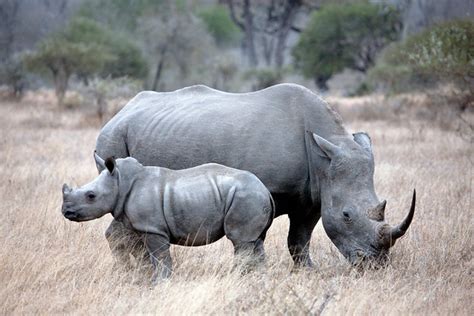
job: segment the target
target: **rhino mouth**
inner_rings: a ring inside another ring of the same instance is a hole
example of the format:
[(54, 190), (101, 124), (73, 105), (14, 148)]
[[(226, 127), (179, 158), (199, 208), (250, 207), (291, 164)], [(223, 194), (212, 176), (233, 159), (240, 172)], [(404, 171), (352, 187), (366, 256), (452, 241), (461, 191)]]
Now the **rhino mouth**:
[(388, 252), (383, 252), (376, 254), (372, 253), (368, 254), (361, 251), (357, 251), (351, 256), (350, 261), (353, 267), (364, 269), (378, 269), (386, 266), (389, 261), (389, 257)]
[(77, 212), (71, 211), (65, 211), (63, 215), (65, 215), (63, 216), (70, 220), (78, 220), (79, 216)]
[(63, 206), (63, 208), (62, 212), (64, 217), (72, 221), (82, 221), (83, 219), (83, 217), (81, 213), (80, 212), (80, 208), (76, 208), (66, 207)]

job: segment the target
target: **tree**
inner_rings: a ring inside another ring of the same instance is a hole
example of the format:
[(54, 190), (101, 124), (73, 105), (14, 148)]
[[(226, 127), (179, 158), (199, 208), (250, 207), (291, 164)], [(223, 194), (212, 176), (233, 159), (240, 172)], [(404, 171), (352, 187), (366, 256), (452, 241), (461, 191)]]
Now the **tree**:
[(22, 97), (26, 84), (26, 75), (27, 73), (24, 66), (22, 54), (18, 53), (11, 56), (4, 62), (0, 64), (0, 84), (5, 84), (11, 88), (12, 94), (15, 98), (19, 99)]
[(311, 9), (313, 6), (312, 1), (294, 0), (269, 0), (254, 2), (247, 0), (224, 0), (229, 9), (231, 18), (234, 22), (242, 31), (244, 35), (242, 41), (242, 49), (244, 54), (247, 58), (249, 65), (256, 66), (259, 64), (259, 55), (257, 47), (257, 42), (261, 43), (264, 59), (268, 67), (274, 62), (277, 68), (283, 67), (287, 39), (290, 31), (300, 31), (294, 24), (299, 11), (304, 5)]
[(318, 11), (314, 13), (307, 28), (303, 31), (299, 40), (293, 51), (296, 66), (307, 78), (314, 78), (316, 84), (322, 88), (326, 88), (326, 81), (335, 73), (341, 71), (346, 67), (365, 72), (368, 68), (374, 64), (376, 54), (388, 43), (398, 38), (401, 26), (398, 12), (389, 6), (374, 5), (366, 2), (342, 5), (328, 5), (323, 7)]
[[(181, 80), (181, 85), (188, 81), (192, 70), (198, 71), (206, 67), (204, 64), (212, 59), (213, 40), (206, 31), (202, 21), (194, 16), (188, 7), (184, 6), (180, 6), (170, 0), (166, 6), (163, 6), (161, 12), (144, 15), (140, 19), (138, 31), (147, 52), (151, 59), (155, 59), (151, 90), (164, 89), (160, 86), (163, 73), (168, 67), (168, 70), (177, 70), (177, 74)], [(202, 81), (203, 76), (202, 71), (199, 75)]]
[(0, 6), (0, 62), (4, 62), (5, 60), (9, 59), (13, 51), (13, 47), (15, 35), (16, 20), (21, 2), (21, 0), (3, 0)]
[(199, 16), (205, 24), (208, 31), (213, 37), (218, 45), (223, 46), (233, 43), (239, 35), (240, 31), (235, 25), (230, 17), (229, 13), (222, 5), (216, 5), (200, 11)]
[(115, 77), (127, 75), (134, 76), (143, 76), (146, 71), (146, 64), (141, 56), (138, 49), (129, 42), (106, 30), (98, 23), (86, 18), (74, 18), (64, 30), (56, 33), (40, 42), (36, 51), (25, 57), (25, 61), (29, 69), (42, 73), (47, 72), (52, 75), (58, 104), (62, 106), (70, 77), (75, 74), (87, 82), (88, 77), (96, 74), (111, 75)]

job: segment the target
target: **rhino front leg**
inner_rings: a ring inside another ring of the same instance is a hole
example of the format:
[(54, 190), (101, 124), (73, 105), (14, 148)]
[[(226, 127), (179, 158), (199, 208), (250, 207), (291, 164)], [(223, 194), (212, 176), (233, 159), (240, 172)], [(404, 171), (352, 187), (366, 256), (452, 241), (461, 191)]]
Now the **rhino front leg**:
[(152, 285), (156, 285), (160, 280), (165, 279), (170, 277), (172, 272), (172, 261), (169, 249), (170, 245), (169, 238), (166, 236), (155, 234), (145, 234), (145, 244), (149, 254), (154, 269), (152, 277)]
[(135, 232), (131, 230), (126, 228), (122, 223), (114, 219), (106, 230), (105, 235), (112, 253), (118, 263), (128, 266), (130, 265), (130, 253), (138, 260), (143, 259), (147, 259), (147, 252), (145, 248), (142, 240), (139, 235)]
[(294, 262), (294, 268), (297, 269), (303, 267), (313, 268), (314, 266), (309, 253), (310, 242), (313, 230), (320, 217), (320, 213), (318, 212), (307, 210), (308, 211), (296, 212), (289, 214), (290, 224), (288, 238), (288, 248)]

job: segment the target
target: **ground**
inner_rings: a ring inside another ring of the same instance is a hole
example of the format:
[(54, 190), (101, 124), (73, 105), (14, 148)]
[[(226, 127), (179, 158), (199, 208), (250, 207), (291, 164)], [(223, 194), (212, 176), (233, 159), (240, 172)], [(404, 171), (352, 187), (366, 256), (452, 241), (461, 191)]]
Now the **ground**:
[(286, 245), (288, 222), (287, 216), (278, 217), (269, 231), (265, 245), (268, 258), (266, 270), (241, 276), (231, 271), (233, 255), (231, 243), (225, 239), (205, 247), (172, 247), (174, 276), (152, 289), (142, 271), (116, 268), (103, 233), (111, 219), (110, 214), (98, 220), (79, 224), (66, 220), (60, 213), (62, 183), (81, 185), (97, 176), (92, 154), (100, 125), (80, 110), (59, 110), (52, 101), (27, 98), (20, 103), (0, 100), (0, 242), (0, 314), (50, 313), (119, 314), (151, 313), (156, 314), (297, 314), (395, 314), (471, 314), (473, 309), (473, 226), (472, 213), (473, 145), (457, 132), (439, 129), (428, 122), (392, 120), (350, 121), (346, 127), (352, 131), (367, 131), (372, 137), (376, 162), (375, 185), (379, 197), (388, 201), (386, 215), (390, 223), (398, 223), (408, 211), (413, 187), (417, 190), (418, 201), (414, 221), (406, 235), (392, 248), (391, 263), (384, 269), (358, 272), (351, 268), (326, 236), (320, 222), (314, 232), (311, 243), (311, 253), (316, 266), (314, 270), (291, 273), (292, 264)]

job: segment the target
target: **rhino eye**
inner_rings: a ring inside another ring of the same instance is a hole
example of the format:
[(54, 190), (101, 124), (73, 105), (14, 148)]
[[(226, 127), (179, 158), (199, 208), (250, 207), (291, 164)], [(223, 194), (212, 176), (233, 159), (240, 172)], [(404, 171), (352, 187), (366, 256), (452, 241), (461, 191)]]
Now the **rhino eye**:
[(86, 193), (86, 195), (87, 199), (91, 200), (91, 201), (95, 199), (96, 197), (95, 193), (90, 191)]

